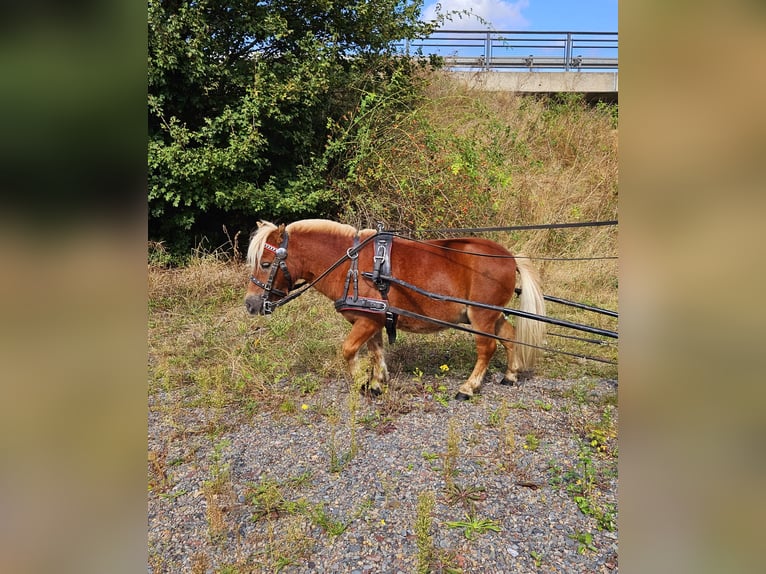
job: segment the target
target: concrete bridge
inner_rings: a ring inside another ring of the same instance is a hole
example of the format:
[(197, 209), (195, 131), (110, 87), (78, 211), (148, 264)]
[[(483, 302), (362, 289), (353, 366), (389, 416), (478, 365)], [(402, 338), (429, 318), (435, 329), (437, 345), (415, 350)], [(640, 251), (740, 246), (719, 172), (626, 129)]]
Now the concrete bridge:
[(498, 72), (489, 70), (478, 72), (452, 71), (453, 75), (473, 88), (491, 91), (507, 91), (523, 93), (552, 93), (573, 92), (582, 93), (587, 100), (595, 100), (611, 102), (618, 102), (618, 72), (595, 72), (589, 73), (567, 72), (540, 72), (536, 71), (520, 72)]
[(576, 92), (585, 94), (588, 99), (618, 101), (618, 38), (616, 32), (559, 32), (439, 30), (426, 39), (403, 43), (398, 47), (404, 53), (421, 57), (434, 56), (442, 58), (444, 65), (463, 81), (479, 89), (528, 93), (547, 93)]

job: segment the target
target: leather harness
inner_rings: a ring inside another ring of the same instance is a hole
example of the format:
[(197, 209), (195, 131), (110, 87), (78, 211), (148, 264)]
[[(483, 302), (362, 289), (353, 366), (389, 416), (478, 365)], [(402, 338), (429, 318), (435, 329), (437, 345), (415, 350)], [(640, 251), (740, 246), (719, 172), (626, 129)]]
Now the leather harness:
[(374, 240), (373, 272), (362, 272), (363, 278), (371, 280), (381, 294), (381, 299), (368, 298), (359, 296), (358, 285), (359, 274), (358, 267), (358, 255), (359, 238), (358, 233), (354, 238), (354, 245), (346, 252), (351, 262), (344, 286), (344, 296), (334, 302), (336, 311), (360, 311), (381, 314), (385, 314), (385, 328), (388, 336), (389, 344), (394, 344), (396, 337), (396, 326), (398, 314), (390, 312), (387, 295), (390, 288), (391, 266), (391, 251), (393, 244), (393, 233), (379, 230)]

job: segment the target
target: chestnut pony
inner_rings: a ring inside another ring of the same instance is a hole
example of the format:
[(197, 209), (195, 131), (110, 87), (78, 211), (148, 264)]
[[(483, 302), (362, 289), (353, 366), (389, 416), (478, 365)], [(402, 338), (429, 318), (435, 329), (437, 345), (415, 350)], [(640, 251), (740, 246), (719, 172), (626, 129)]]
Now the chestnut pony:
[[(370, 229), (358, 231), (351, 226), (326, 220), (310, 219), (279, 226), (261, 221), (250, 242), (246, 259), (252, 271), (244, 304), (251, 315), (270, 313), (298, 284), (315, 282), (313, 288), (337, 303), (336, 308), (353, 325), (341, 348), (353, 381), (378, 395), (389, 378), (384, 356), (382, 333), (387, 314), (375, 308), (378, 302), (403, 311), (397, 316), (396, 329), (415, 333), (432, 333), (446, 328), (444, 323), (469, 324), (473, 330), (496, 335), (498, 339), (475, 333), (477, 360), (471, 376), (459, 387), (456, 399), (468, 399), (479, 389), (499, 339), (507, 353), (507, 368), (502, 383), (510, 385), (517, 381), (518, 372), (533, 368), (545, 335), (545, 323), (518, 316), (515, 329), (500, 311), (430, 297), (392, 280), (384, 296), (371, 278), (375, 264), (377, 231)], [(474, 237), (418, 241), (393, 235), (387, 249), (388, 275), (430, 293), (502, 307), (514, 296), (517, 272), (521, 289), (519, 310), (545, 316), (545, 305), (538, 275), (526, 258), (513, 256), (506, 248), (490, 240)], [(366, 343), (372, 373), (363, 373), (359, 364), (358, 351)], [(349, 299), (371, 302), (368, 307), (343, 305)], [(432, 318), (440, 323), (413, 317), (410, 313)]]

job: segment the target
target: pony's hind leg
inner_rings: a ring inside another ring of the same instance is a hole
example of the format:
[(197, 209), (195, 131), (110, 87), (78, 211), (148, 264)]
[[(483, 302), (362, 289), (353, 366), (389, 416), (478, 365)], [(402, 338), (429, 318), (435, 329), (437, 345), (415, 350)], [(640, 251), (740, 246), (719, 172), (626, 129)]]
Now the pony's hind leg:
[[(495, 334), (502, 338), (501, 341), (506, 351), (507, 363), (505, 375), (500, 384), (507, 385), (514, 385), (518, 380), (519, 362), (518, 357), (514, 350), (515, 330), (512, 324), (502, 315), (497, 321), (495, 325)], [(508, 339), (508, 341), (502, 339)]]
[[(387, 370), (383, 362), (383, 368), (379, 367), (383, 357), (381, 327), (378, 323), (363, 318), (355, 321), (350, 332), (344, 341), (342, 348), (342, 352), (347, 364), (349, 374), (354, 387), (361, 390), (369, 387), (373, 394), (379, 394), (383, 391), (380, 386), (381, 377), (387, 376)], [(372, 369), (373, 379), (368, 381), (369, 374), (359, 359), (358, 352), (366, 342), (370, 351), (370, 360), (374, 362)], [(378, 338), (378, 345), (373, 339)], [(377, 371), (377, 379), (375, 374)]]
[[(458, 392), (455, 397), (458, 400), (469, 400), (480, 388), (492, 357), (497, 347), (497, 341), (493, 338), (480, 335), (475, 335), (476, 346), (477, 350), (477, 360), (472, 373), (466, 381), (459, 387)], [(489, 332), (494, 323), (488, 315), (474, 310), (469, 310), (468, 315), (472, 326), (480, 331)]]

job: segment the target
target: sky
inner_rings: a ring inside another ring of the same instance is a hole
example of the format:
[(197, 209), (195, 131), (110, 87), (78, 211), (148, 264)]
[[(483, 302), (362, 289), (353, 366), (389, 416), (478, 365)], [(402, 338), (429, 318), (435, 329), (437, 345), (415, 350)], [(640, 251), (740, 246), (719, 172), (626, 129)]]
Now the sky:
[[(501, 31), (517, 30), (591, 32), (597, 31), (618, 32), (618, 0), (439, 0), (442, 13), (452, 10), (471, 10), (490, 22), (494, 30)], [(487, 28), (473, 18), (465, 18), (459, 19), (455, 17), (452, 22), (447, 22), (443, 27), (454, 30), (481, 29)], [(434, 16), (434, 7), (437, 3), (430, 0), (426, 0), (423, 12), (423, 20), (431, 20)]]

